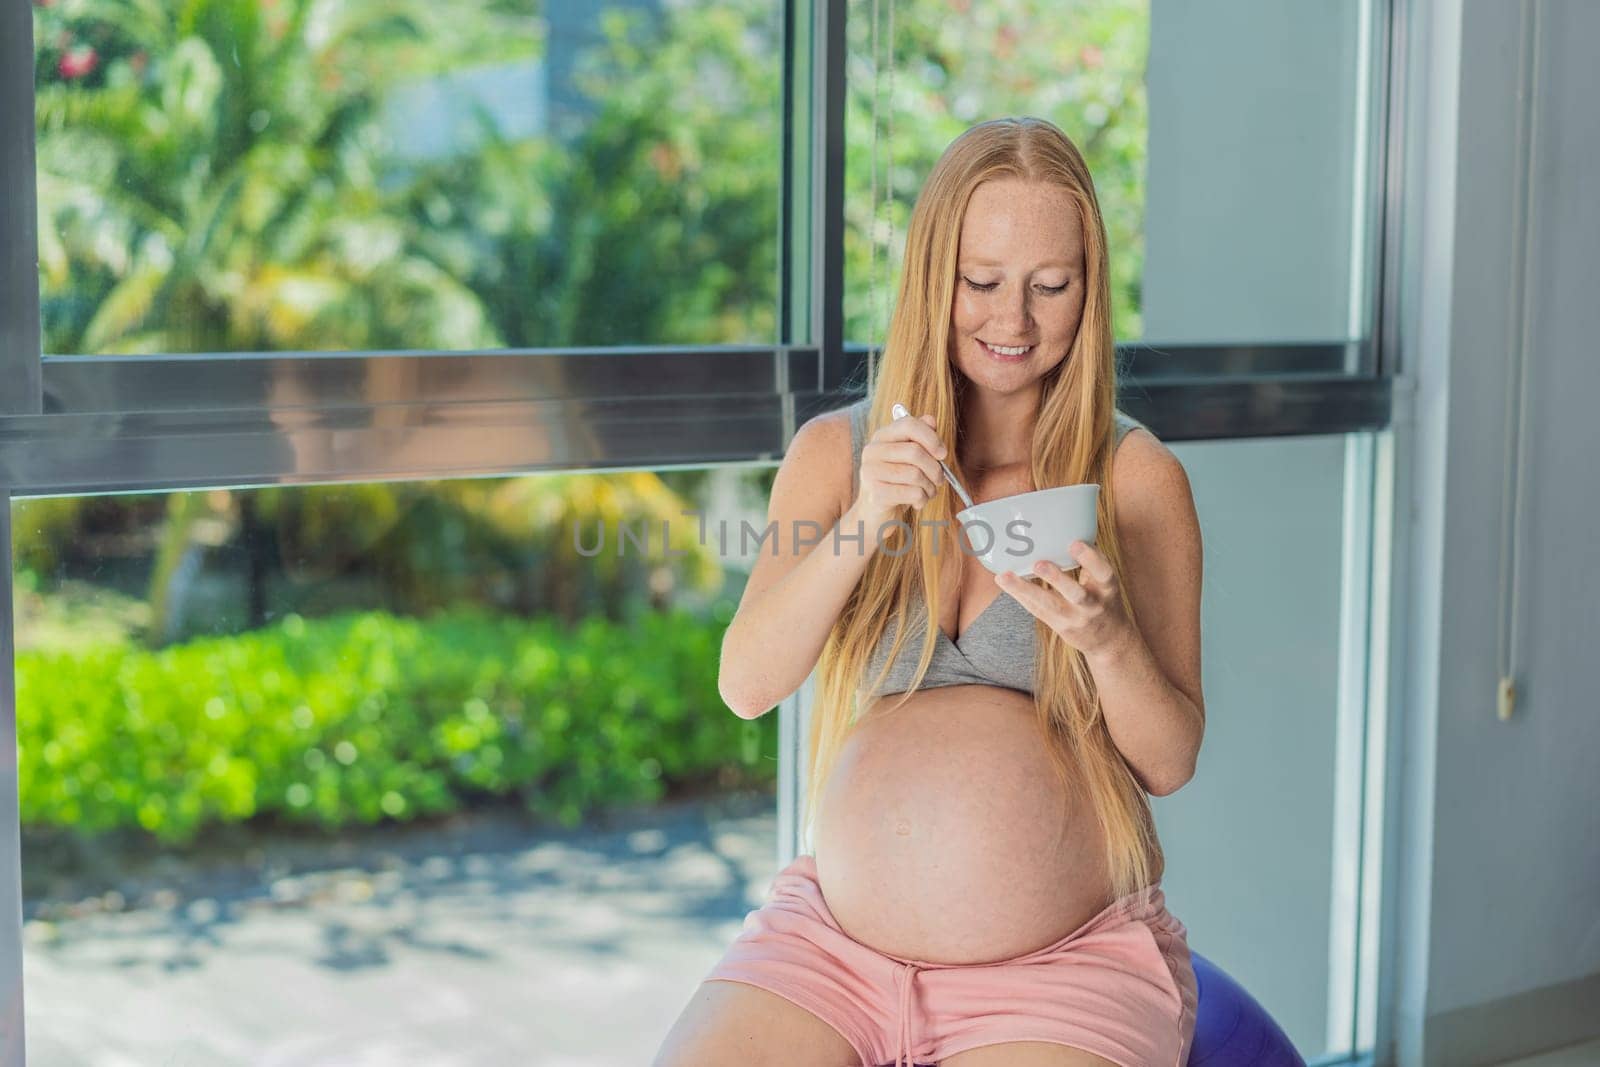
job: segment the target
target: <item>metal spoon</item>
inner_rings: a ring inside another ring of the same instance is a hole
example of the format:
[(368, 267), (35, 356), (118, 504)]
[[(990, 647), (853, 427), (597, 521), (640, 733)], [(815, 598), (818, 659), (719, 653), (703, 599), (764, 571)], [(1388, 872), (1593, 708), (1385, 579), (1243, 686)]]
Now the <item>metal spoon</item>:
[[(939, 463), (948, 482), (964, 503), (967, 508), (973, 507), (975, 503), (948, 466), (940, 459)], [(897, 419), (906, 417), (909, 413), (901, 403), (895, 403), (892, 408), (892, 414)]]

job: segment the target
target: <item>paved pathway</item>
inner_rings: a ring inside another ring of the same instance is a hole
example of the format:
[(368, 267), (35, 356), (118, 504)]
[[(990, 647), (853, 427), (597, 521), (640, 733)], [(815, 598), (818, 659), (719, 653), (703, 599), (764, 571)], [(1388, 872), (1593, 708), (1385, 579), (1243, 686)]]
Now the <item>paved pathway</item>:
[[(505, 817), (386, 837), (382, 843), (347, 842), (340, 866), (264, 879), (222, 869), (154, 895), (155, 904), (49, 921), (33, 906), (25, 929), (25, 1008), (29, 1067), (169, 1067), (362, 1065), (644, 1067), (702, 975), (734, 936), (777, 870), (773, 799), (751, 797), (667, 805), (573, 832), (530, 832)], [(318, 847), (324, 862), (336, 850)]]

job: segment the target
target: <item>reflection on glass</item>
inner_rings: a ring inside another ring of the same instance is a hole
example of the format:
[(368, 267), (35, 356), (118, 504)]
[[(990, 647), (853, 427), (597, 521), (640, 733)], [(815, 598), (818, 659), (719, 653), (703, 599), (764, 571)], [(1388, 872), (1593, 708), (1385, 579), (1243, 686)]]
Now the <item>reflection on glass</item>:
[(772, 0), (697, 5), (563, 0), (428, 4), (409, 0), (203, 0), (179, 5), (130, 0), (35, 3), (40, 271), (47, 354), (370, 349), (397, 350), (770, 341), (775, 338), (780, 134), (779, 4)]
[[(743, 721), (721, 704), (716, 685), (720, 642), (748, 561), (725, 553), (684, 511), (758, 523), (768, 471), (728, 469), (20, 500), (13, 507), (28, 1041), (39, 1062), (334, 1063), (357, 1049), (374, 1061), (517, 1062), (530, 1047), (596, 1062), (641, 1063), (750, 906), (749, 893), (775, 873), (776, 714)], [(616, 1004), (629, 1004), (629, 1025), (615, 1026)]]

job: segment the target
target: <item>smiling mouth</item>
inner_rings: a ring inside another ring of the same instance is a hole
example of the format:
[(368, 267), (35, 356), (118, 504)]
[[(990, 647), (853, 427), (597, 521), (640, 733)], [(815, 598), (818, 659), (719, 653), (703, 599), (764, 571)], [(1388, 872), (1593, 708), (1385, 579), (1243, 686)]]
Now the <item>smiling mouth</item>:
[(1003, 359), (1017, 359), (1030, 353), (1036, 345), (1018, 346), (997, 346), (979, 338), (979, 343), (985, 347), (991, 354)]

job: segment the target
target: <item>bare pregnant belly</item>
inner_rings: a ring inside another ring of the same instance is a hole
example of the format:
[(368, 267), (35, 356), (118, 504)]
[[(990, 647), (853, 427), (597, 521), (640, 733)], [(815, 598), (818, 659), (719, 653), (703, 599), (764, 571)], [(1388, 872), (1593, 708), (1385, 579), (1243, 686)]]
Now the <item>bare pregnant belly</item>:
[(1112, 901), (1099, 830), (1086, 797), (1079, 791), (1064, 793), (1049, 759), (1029, 695), (993, 686), (949, 686), (915, 693), (902, 707), (890, 710), (897, 697), (882, 698), (868, 709), (848, 739), (818, 799), (813, 842), (819, 885), (830, 911), (850, 936), (886, 954), (930, 962), (975, 963), (1011, 958), (1051, 944), (1076, 929)]

